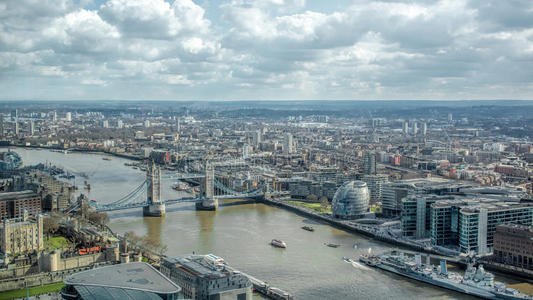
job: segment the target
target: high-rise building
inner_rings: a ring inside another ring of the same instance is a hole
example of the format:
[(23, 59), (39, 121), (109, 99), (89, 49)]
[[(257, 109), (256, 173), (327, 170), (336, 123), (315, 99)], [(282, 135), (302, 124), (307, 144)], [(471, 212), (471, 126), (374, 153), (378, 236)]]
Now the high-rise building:
[(416, 136), (418, 132), (418, 124), (417, 122), (413, 122), (413, 133), (412, 131), (413, 136)]
[(294, 149), (293, 148), (293, 137), (291, 133), (286, 133), (285, 136), (283, 148), (284, 152), (288, 154), (293, 153)]
[(108, 120), (103, 120), (102, 125), (103, 128), (109, 128), (109, 124)]
[(382, 200), (382, 193), (383, 185), (388, 182), (388, 176), (384, 174), (379, 174), (375, 175), (371, 174), (369, 175), (364, 175), (361, 179), (361, 181), (363, 181), (368, 184), (367, 185), (370, 193), (370, 199), (371, 203), (381, 202)]
[(29, 123), (29, 135), (32, 136), (34, 135), (35, 126), (34, 125), (34, 120), (30, 120)]
[(123, 121), (119, 119), (117, 122), (117, 127), (118, 129), (122, 129), (124, 126)]
[(15, 126), (14, 131), (15, 135), (17, 135), (18, 137), (19, 133), (19, 122), (17, 121), (15, 121), (14, 126)]
[(261, 142), (261, 131), (257, 130), (258, 131), (254, 131), (252, 135), (252, 145), (257, 148)]
[(54, 111), (52, 114), (52, 121), (55, 122), (57, 121), (57, 111)]
[(409, 125), (407, 121), (406, 120), (403, 124), (403, 132), (406, 136), (408, 133), (408, 131)]
[(452, 113), (448, 113), (448, 118), (447, 116), (448, 122), (449, 122), (453, 121), (453, 117)]
[(4, 117), (2, 113), (0, 113), (0, 136), (3, 137), (4, 135)]
[(18, 111), (19, 110), (15, 109), (11, 111), (11, 119), (12, 121), (16, 121), (18, 118)]
[(65, 118), (67, 122), (71, 122), (72, 121), (72, 117), (71, 112), (67, 112), (66, 114), (66, 118)]
[(365, 151), (363, 157), (363, 173), (366, 174), (376, 174), (376, 153), (372, 151)]
[(422, 124), (422, 135), (425, 136), (427, 135), (427, 123), (425, 122), (423, 123)]
[(150, 128), (151, 124), (149, 120), (145, 120), (144, 123), (144, 127), (148, 128), (149, 126)]
[(243, 159), (245, 159), (249, 158), (250, 154), (250, 146), (248, 144), (244, 144), (243, 147), (243, 155), (242, 153)]

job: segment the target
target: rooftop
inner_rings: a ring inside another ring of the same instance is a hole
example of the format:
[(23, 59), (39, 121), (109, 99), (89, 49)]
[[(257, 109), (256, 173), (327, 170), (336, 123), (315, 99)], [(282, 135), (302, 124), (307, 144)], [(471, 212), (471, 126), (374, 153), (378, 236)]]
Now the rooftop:
[[(90, 270), (77, 273), (70, 276), (64, 280), (64, 284), (76, 286), (78, 291), (96, 291), (100, 288), (108, 289), (108, 292), (112, 292), (116, 289), (131, 290), (139, 292), (143, 292), (163, 294), (172, 294), (180, 292), (181, 288), (150, 265), (143, 262), (132, 262), (132, 263), (113, 265)], [(82, 288), (78, 289), (79, 285), (87, 288)], [(135, 292), (127, 291), (127, 293), (131, 293), (135, 294)]]
[(34, 197), (38, 197), (38, 194), (35, 193), (31, 190), (23, 190), (25, 191), (12, 192), (8, 192), (0, 193), (0, 201), (13, 200), (23, 198)]
[(221, 278), (229, 276), (233, 273), (226, 268), (224, 264), (218, 263), (208, 255), (185, 255), (173, 258), (165, 258), (165, 262), (166, 261), (172, 264), (178, 264), (188, 271), (196, 276), (202, 277), (213, 278)]

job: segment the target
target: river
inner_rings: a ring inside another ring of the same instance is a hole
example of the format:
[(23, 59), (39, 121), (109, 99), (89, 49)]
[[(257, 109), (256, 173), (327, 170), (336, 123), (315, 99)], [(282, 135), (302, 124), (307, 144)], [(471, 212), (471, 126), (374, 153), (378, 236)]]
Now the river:
[[(354, 266), (341, 260), (343, 256), (354, 258), (363, 253), (377, 253), (392, 249), (390, 245), (359, 235), (345, 232), (282, 209), (261, 204), (247, 204), (221, 207), (216, 212), (196, 211), (192, 203), (168, 206), (166, 216), (162, 218), (143, 217), (141, 209), (110, 212), (110, 227), (115, 231), (122, 233), (129, 231), (159, 239), (168, 247), (167, 255), (172, 256), (191, 253), (212, 253), (222, 257), (233, 267), (290, 292), (298, 299), (475, 299), (462, 294), (435, 287), (361, 265)], [(103, 203), (110, 202), (126, 194), (144, 180), (144, 173), (123, 165), (127, 160), (115, 157), (108, 161), (102, 159), (103, 155), (97, 154), (75, 153), (64, 154), (45, 150), (33, 150), (16, 148), (25, 165), (48, 161), (73, 172), (83, 172), (88, 175), (88, 179), (78, 179), (79, 186), (85, 180), (92, 185), (89, 198)], [(288, 249), (273, 248), (268, 243), (273, 238), (279, 238), (287, 243)], [(177, 198), (177, 194), (166, 184), (163, 189), (163, 198)], [(313, 224), (314, 233), (300, 229), (304, 224)], [(341, 244), (339, 248), (326, 247), (324, 243)], [(510, 282), (510, 279), (497, 276), (498, 280)]]

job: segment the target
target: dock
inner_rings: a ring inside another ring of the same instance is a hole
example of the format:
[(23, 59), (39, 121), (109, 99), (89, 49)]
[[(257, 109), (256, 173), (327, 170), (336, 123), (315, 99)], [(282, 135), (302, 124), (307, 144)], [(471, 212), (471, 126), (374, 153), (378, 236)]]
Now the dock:
[(271, 299), (278, 300), (293, 300), (294, 296), (287, 292), (275, 287), (271, 286), (267, 283), (241, 271), (236, 270), (233, 268), (226, 265), (226, 268), (231, 270), (235, 272), (239, 272), (246, 277), (251, 281), (253, 286), (253, 290)]

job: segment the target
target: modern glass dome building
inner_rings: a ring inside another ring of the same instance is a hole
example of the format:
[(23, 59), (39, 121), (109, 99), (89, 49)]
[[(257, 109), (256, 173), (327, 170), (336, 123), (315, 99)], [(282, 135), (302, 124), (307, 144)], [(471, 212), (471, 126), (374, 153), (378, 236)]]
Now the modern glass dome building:
[(355, 219), (363, 216), (368, 210), (370, 196), (368, 188), (366, 183), (362, 181), (351, 181), (349, 182), (345, 182), (336, 192), (333, 198), (332, 205), (332, 213), (334, 217), (344, 219)]

